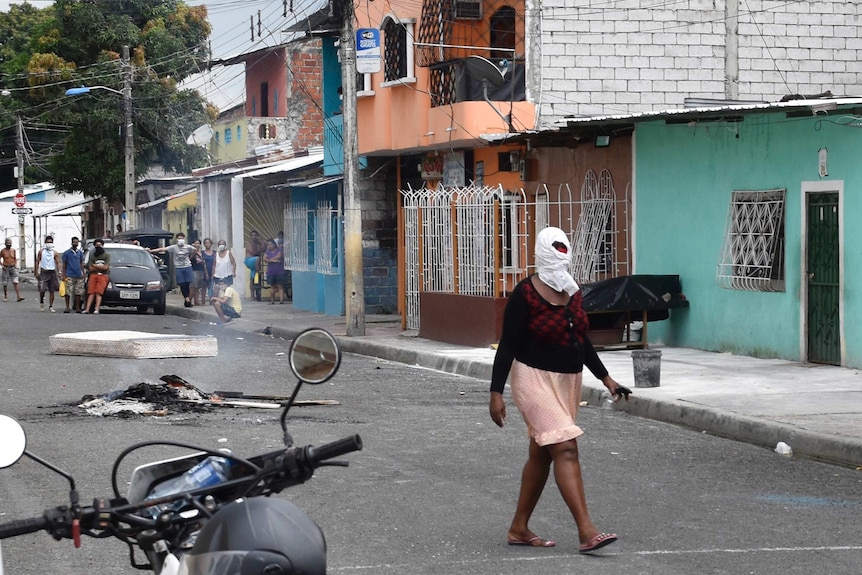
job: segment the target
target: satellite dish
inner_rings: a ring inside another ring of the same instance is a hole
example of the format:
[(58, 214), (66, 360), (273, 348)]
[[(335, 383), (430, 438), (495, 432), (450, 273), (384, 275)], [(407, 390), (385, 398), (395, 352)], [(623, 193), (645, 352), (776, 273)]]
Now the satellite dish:
[(207, 146), (212, 138), (214, 134), (212, 127), (208, 124), (204, 124), (193, 131), (191, 135), (187, 138), (186, 142), (188, 145), (203, 146)]
[(494, 87), (500, 87), (504, 82), (504, 73), (493, 63), (489, 60), (483, 57), (475, 55), (472, 55), (467, 58), (465, 63), (467, 72), (470, 76), (482, 81), (486, 81)]

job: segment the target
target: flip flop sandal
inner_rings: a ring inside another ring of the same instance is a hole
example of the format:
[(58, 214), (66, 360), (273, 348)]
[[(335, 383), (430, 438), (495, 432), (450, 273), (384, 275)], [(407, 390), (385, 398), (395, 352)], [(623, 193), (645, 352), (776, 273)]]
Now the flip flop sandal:
[(547, 548), (556, 546), (554, 541), (545, 540), (537, 536), (531, 538), (526, 540), (520, 540), (510, 539), (507, 541), (508, 545), (517, 546), (541, 547), (545, 547)]
[(591, 539), (585, 544), (581, 545), (579, 549), (579, 553), (590, 553), (617, 541), (618, 538), (616, 534), (599, 533)]

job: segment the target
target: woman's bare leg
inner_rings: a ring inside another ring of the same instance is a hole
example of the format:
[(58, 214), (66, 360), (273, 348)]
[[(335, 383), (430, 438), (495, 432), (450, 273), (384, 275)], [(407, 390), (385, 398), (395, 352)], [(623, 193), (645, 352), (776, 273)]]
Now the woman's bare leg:
[(547, 446), (554, 463), (554, 476), (561, 494), (570, 510), (577, 525), (581, 544), (588, 542), (600, 532), (591, 520), (588, 512), (579, 459), (577, 440), (573, 439), (562, 443)]
[(519, 496), (515, 514), (508, 532), (509, 540), (526, 541), (536, 536), (528, 527), (529, 520), (540, 498), (549, 475), (550, 465), (552, 461), (551, 455), (546, 448), (539, 446), (531, 437), (530, 442), (528, 459), (523, 468)]

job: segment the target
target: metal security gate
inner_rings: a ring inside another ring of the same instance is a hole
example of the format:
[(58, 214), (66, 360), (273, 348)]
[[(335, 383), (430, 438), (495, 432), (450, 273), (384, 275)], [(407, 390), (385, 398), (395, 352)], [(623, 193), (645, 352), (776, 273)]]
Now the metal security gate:
[(533, 249), (536, 233), (549, 225), (558, 227), (569, 235), (573, 246), (573, 276), (580, 282), (592, 282), (628, 274), (630, 267), (630, 254), (628, 197), (617, 198), (609, 172), (603, 170), (599, 178), (590, 170), (585, 180), (580, 201), (573, 199), (569, 186), (563, 183), (555, 190), (543, 184), (529, 197), (523, 189), (513, 192), (497, 187), (475, 186), (413, 190), (401, 190), (405, 249), (405, 313), (407, 329), (419, 329), (419, 300), (421, 291), (504, 298), (518, 282), (534, 271)]
[(808, 295), (807, 308), (807, 323), (808, 327), (807, 340), (808, 360), (812, 362), (840, 365), (841, 359), (839, 288), (840, 263), (839, 254), (839, 197), (837, 193), (808, 193), (807, 198), (807, 291)]

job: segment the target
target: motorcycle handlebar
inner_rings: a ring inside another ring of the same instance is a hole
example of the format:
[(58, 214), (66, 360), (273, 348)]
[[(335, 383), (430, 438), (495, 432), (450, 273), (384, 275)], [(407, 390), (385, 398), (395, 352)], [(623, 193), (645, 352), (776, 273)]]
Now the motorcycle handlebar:
[(17, 520), (1, 525), (0, 526), (0, 539), (4, 539), (48, 529), (50, 528), (50, 521), (44, 516), (36, 518)]
[(312, 467), (316, 467), (323, 461), (355, 451), (361, 450), (363, 446), (361, 438), (358, 434), (342, 438), (333, 442), (321, 445), (317, 447), (310, 447), (308, 453), (308, 459)]
[[(50, 532), (58, 539), (62, 537), (69, 537), (71, 532), (61, 531), (53, 532), (57, 528), (70, 525), (69, 511), (67, 507), (61, 506), (47, 511), (40, 517), (18, 520), (0, 525), (0, 540), (30, 533), (46, 530)], [(295, 464), (299, 464), (304, 471), (300, 473), (301, 482), (310, 477), (313, 470), (327, 460), (355, 451), (361, 450), (363, 446), (359, 434), (355, 434), (317, 447), (307, 446), (298, 450), (297, 455), (304, 454), (293, 460)], [(89, 521), (94, 514), (92, 507), (85, 507), (82, 514), (88, 518), (81, 522), (89, 525)], [(140, 504), (134, 506), (114, 508), (113, 512), (124, 513), (140, 508)], [(54, 515), (58, 515), (56, 523), (50, 518)], [(195, 491), (207, 491), (203, 488)], [(273, 490), (278, 492), (281, 488)]]

